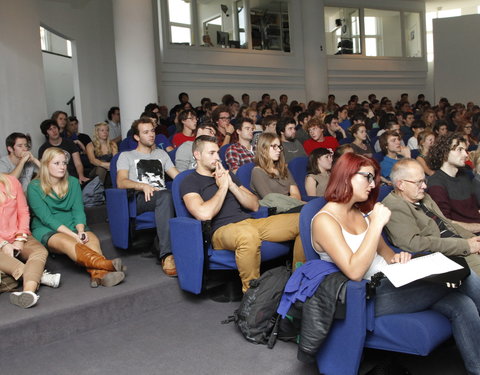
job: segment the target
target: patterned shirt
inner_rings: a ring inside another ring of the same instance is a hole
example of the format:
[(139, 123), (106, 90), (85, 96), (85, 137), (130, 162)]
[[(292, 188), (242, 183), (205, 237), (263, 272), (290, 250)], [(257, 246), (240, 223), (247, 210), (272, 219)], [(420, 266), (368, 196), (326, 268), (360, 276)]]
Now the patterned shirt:
[(255, 157), (254, 153), (239, 143), (234, 143), (228, 147), (225, 157), (226, 157), (226, 162), (230, 170), (233, 171), (237, 170), (241, 165), (253, 162)]

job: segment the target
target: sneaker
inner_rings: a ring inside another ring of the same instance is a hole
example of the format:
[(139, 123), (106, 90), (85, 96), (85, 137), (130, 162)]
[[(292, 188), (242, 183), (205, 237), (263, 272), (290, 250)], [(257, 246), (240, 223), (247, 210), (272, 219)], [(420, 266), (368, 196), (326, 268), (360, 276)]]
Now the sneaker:
[(161, 260), (161, 265), (163, 270), (167, 276), (176, 277), (177, 273), (174, 259), (173, 255), (168, 255)]
[(58, 288), (60, 283), (61, 275), (60, 273), (55, 273), (53, 274), (45, 270), (42, 275), (40, 282), (40, 284), (48, 286), (54, 288)]
[(29, 291), (24, 291), (22, 292), (14, 292), (10, 294), (10, 302), (13, 304), (23, 308), (28, 308), (34, 306), (37, 302), (40, 296), (33, 292)]

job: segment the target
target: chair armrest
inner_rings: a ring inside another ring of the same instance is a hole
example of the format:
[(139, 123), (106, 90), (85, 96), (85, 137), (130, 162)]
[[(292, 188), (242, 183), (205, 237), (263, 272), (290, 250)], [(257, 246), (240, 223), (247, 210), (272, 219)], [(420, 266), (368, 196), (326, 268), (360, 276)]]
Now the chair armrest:
[(107, 211), (109, 222), (109, 226), (114, 246), (124, 249), (128, 249), (129, 245), (129, 229), (130, 219), (127, 194), (127, 190), (123, 189), (111, 188), (112, 189), (105, 189)]
[(179, 282), (181, 289), (188, 291), (195, 294), (200, 294), (202, 290), (202, 286), (204, 263), (204, 247), (201, 222), (193, 218), (181, 217), (169, 219), (170, 228), (172, 251), (175, 261)]

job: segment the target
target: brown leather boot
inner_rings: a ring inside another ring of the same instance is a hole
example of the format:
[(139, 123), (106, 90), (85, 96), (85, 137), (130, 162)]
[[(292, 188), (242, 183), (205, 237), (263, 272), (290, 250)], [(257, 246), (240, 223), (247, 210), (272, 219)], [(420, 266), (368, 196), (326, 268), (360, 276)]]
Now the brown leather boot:
[(106, 259), (103, 255), (98, 253), (91, 249), (87, 246), (83, 244), (77, 243), (75, 246), (77, 261), (78, 264), (87, 268), (98, 269), (96, 270), (116, 271), (121, 272), (126, 270), (126, 266), (122, 266), (122, 261), (119, 257), (112, 260)]
[(109, 272), (109, 271), (87, 268), (87, 270), (91, 276), (91, 281), (90, 286), (94, 288), (98, 287), (100, 285), (107, 287), (111, 287), (117, 285), (124, 280), (125, 276), (124, 272)]

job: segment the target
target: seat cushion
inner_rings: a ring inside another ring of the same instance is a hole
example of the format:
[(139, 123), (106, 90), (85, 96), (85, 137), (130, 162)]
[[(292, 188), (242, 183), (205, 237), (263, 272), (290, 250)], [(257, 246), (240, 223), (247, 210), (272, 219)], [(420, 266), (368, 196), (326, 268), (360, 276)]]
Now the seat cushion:
[(374, 331), (367, 334), (365, 347), (425, 356), (427, 355), (440, 344), (450, 337), (452, 333), (451, 325), (448, 319), (439, 313), (430, 310), (408, 314), (397, 314), (387, 315), (375, 318), (375, 323)]

